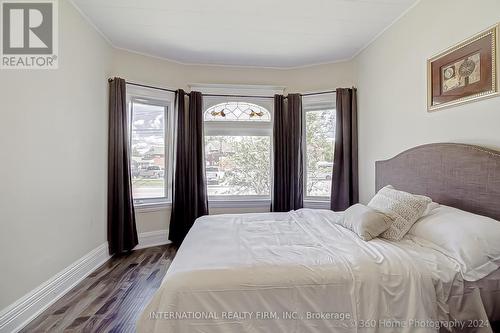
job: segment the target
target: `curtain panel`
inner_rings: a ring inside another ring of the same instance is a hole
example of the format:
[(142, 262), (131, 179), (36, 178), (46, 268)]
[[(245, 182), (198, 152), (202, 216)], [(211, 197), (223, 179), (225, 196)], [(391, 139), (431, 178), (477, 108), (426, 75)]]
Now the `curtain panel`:
[(302, 208), (303, 206), (303, 119), (302, 98), (300, 94), (289, 94), (287, 98), (281, 95), (275, 95), (274, 102), (274, 126), (273, 130), (274, 156), (274, 172), (272, 202), (272, 212), (285, 212)]
[(129, 122), (127, 111), (126, 98), (126, 81), (120, 78), (115, 78), (109, 82), (110, 87), (109, 92), (109, 112), (108, 167), (108, 214), (107, 218), (108, 228), (108, 241), (110, 254), (117, 254), (127, 252), (133, 249), (138, 243), (133, 199), (130, 167)]
[(344, 210), (359, 201), (358, 164), (358, 140), (357, 117), (357, 89), (352, 89), (340, 88), (336, 90), (336, 129), (335, 140), (334, 163), (332, 179), (331, 209), (337, 211)]
[(203, 114), (203, 110), (202, 93), (193, 91), (188, 95), (181, 89), (176, 92), (177, 110), (177, 130), (175, 160), (175, 167), (173, 187), (173, 197), (172, 208), (169, 231), (169, 239), (175, 244), (180, 245), (196, 219), (201, 216), (208, 214), (208, 204), (205, 174), (204, 147)]

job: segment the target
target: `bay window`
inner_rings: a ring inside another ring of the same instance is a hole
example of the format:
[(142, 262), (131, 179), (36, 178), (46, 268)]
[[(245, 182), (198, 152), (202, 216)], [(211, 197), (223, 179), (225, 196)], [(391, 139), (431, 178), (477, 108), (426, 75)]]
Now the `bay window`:
[[(272, 188), (272, 166), (273, 98), (246, 97), (225, 95), (217, 88), (205, 88), (204, 105), (205, 169), (209, 202), (227, 203), (236, 202), (240, 205), (246, 205), (253, 202), (257, 205), (270, 203)], [(130, 122), (131, 172), (134, 203), (140, 206), (163, 204), (171, 202), (171, 191), (173, 163), (173, 104), (175, 100), (175, 94), (141, 87), (127, 86), (127, 97)], [(331, 195), (331, 184), (334, 168), (333, 161), (335, 138), (335, 94), (303, 96), (304, 122), (304, 197), (306, 207), (324, 208)], [(265, 94), (245, 91), (244, 95), (272, 95), (281, 91)]]

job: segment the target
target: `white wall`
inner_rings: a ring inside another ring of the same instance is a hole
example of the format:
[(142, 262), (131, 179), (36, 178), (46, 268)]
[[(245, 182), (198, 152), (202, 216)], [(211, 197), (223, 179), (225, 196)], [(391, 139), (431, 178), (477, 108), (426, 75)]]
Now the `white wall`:
[(107, 80), (111, 58), (111, 48), (81, 17), (67, 1), (59, 1), (60, 25), (59, 70), (0, 70), (0, 179), (0, 310), (57, 273), (70, 264), (106, 241), (107, 132)]
[[(216, 66), (184, 65), (178, 63), (120, 50), (114, 50), (113, 63), (113, 75), (123, 77), (128, 81), (175, 89), (180, 88), (187, 89), (190, 84), (198, 83), (207, 84), (213, 83), (222, 84), (246, 84), (265, 85), (285, 87), (287, 92), (303, 92), (328, 90), (340, 87), (352, 87), (355, 83), (355, 70), (353, 62), (345, 62), (291, 69), (250, 68), (246, 67)], [(170, 209), (156, 209), (138, 210), (136, 214), (138, 233), (169, 229)], [(264, 212), (269, 211), (269, 205), (261, 207), (243, 208), (210, 208), (210, 214)]]
[(376, 160), (386, 159), (410, 147), (433, 142), (459, 142), (475, 144), (500, 149), (500, 97), (493, 98), (431, 113), (426, 112), (426, 60), (441, 51), (479, 32), (500, 21), (500, 0), (479, 0), (472, 2), (464, 0), (423, 0), (356, 58), (359, 111), (359, 139), (360, 197), (362, 202), (367, 202), (374, 193), (375, 184), (374, 165)]

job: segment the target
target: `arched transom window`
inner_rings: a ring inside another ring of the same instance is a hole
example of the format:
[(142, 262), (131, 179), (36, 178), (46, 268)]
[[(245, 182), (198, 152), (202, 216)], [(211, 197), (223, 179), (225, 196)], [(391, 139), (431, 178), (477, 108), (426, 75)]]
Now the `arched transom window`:
[(221, 103), (213, 106), (207, 109), (204, 116), (205, 121), (256, 121), (271, 122), (271, 115), (269, 111), (263, 107), (252, 103), (235, 101), (228, 101), (230, 102)]

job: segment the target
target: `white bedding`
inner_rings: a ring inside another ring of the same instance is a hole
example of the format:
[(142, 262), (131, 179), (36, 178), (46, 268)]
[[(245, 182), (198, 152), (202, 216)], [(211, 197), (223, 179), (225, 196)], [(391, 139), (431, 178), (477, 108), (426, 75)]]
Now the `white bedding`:
[(437, 251), (419, 245), (408, 239), (395, 242), (379, 239), (366, 242), (337, 223), (342, 214), (329, 211), (302, 209), (295, 212), (209, 216), (198, 219), (181, 246), (159, 289), (138, 322), (138, 332), (288, 332), (435, 332), (437, 319), (447, 319), (447, 299), (458, 269), (455, 263)]

